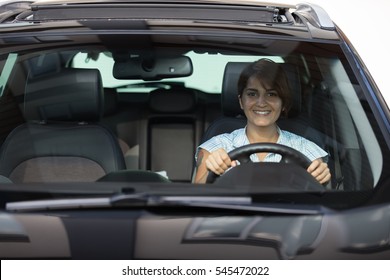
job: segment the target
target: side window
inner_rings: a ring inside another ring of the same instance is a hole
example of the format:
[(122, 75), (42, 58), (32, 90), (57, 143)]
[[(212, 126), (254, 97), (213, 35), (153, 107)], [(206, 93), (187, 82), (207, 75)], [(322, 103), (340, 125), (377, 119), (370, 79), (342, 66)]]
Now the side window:
[(321, 89), (316, 93), (323, 96), (318, 102), (328, 117), (324, 126), (331, 141), (328, 141), (330, 151), (333, 161), (337, 179), (339, 182), (339, 189), (343, 190), (370, 189), (377, 184), (381, 175), (383, 166), (383, 158), (381, 148), (368, 118), (369, 108), (363, 106), (361, 101), (362, 89), (356, 82), (351, 80), (341, 61), (334, 58), (318, 58), (323, 78), (321, 85)]
[(14, 53), (10, 53), (5, 59), (1, 61), (1, 65), (2, 69), (1, 68), (0, 85), (0, 96), (3, 96), (4, 91), (7, 83), (10, 77), (12, 71), (16, 62), (18, 55)]
[(12, 76), (17, 72), (15, 69), (17, 66), (18, 55), (14, 53), (11, 53), (4, 56), (0, 61), (1, 76), (0, 77), (0, 145), (2, 144), (7, 136), (15, 127), (24, 122), (22, 115), (14, 96), (15, 93), (22, 94), (23, 92), (23, 83), (17, 82), (18, 79)]

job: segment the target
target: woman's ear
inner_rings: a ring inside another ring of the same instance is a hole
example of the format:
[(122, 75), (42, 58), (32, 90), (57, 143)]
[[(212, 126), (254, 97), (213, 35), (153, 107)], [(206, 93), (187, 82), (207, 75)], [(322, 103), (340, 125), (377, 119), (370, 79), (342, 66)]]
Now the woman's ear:
[(238, 95), (238, 98), (240, 106), (240, 107), (243, 111), (244, 109), (242, 104), (241, 95)]
[(287, 111), (285, 107), (282, 107), (281, 116), (283, 118), (287, 118), (288, 114), (288, 109)]

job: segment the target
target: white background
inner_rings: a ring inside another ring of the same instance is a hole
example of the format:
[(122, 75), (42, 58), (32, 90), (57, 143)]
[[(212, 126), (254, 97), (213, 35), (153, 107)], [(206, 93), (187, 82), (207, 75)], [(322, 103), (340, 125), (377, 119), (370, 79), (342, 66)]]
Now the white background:
[(373, 77), (382, 93), (385, 97), (389, 106), (390, 104), (390, 39), (390, 0), (301, 0), (279, 0), (283, 3), (296, 4), (302, 2), (314, 3), (325, 9), (332, 19), (344, 32), (363, 60), (370, 73)]

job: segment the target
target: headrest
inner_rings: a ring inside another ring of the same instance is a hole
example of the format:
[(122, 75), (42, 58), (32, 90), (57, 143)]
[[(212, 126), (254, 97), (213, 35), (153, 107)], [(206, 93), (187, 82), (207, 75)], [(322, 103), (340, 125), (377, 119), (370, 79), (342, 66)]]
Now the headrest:
[[(244, 114), (240, 107), (237, 95), (237, 85), (239, 77), (243, 69), (250, 63), (248, 62), (228, 62), (225, 68), (222, 89), (222, 108), (224, 116), (235, 117)], [(297, 67), (291, 64), (281, 64), (286, 74), (291, 91), (292, 99), (292, 106), (289, 112), (288, 117), (294, 117), (298, 115), (301, 111), (301, 86), (299, 78), (299, 73)]]
[(30, 58), (26, 62), (28, 66), (29, 72), (29, 78), (32, 78), (51, 73), (60, 72), (61, 68), (61, 58), (59, 53), (45, 53), (38, 56)]
[(197, 98), (196, 91), (190, 89), (179, 87), (173, 87), (170, 89), (159, 89), (155, 90), (150, 93), (149, 106), (152, 111), (159, 113), (187, 113), (192, 112), (195, 108), (197, 102)]
[(107, 116), (112, 115), (116, 113), (118, 108), (118, 94), (115, 88), (104, 88), (104, 114), (102, 115)]
[(26, 84), (24, 110), (24, 115), (27, 120), (60, 121), (75, 121), (79, 122), (86, 121), (96, 121), (100, 120), (103, 110), (104, 97), (101, 77), (100, 72), (96, 69), (65, 69), (57, 73), (44, 75), (34, 78), (28, 80)]

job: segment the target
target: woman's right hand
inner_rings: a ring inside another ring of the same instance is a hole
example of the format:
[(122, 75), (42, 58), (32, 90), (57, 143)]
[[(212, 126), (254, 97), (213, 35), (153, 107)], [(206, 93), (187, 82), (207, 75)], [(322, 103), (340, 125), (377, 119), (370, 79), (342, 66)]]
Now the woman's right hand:
[(224, 149), (221, 148), (211, 153), (205, 150), (201, 149), (198, 154), (198, 158), (194, 180), (195, 183), (205, 183), (208, 173), (212, 172), (218, 175), (223, 174), (228, 168), (233, 167), (237, 165), (236, 161), (231, 161), (231, 160), (227, 153)]
[(226, 170), (237, 165), (236, 161), (232, 161), (228, 155), (228, 154), (224, 149), (220, 148), (220, 149), (214, 151), (210, 153), (206, 160), (206, 164), (207, 170), (212, 172), (218, 175), (222, 175)]

